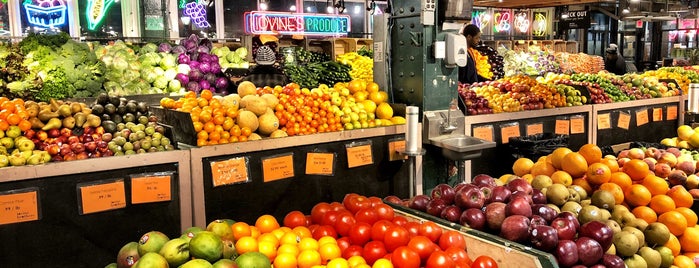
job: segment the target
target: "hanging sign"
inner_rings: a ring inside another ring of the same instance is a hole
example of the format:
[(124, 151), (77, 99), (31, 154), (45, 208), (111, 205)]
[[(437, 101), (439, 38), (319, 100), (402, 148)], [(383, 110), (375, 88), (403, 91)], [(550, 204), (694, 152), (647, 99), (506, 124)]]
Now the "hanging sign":
[(350, 32), (350, 18), (348, 15), (299, 13), (275, 12), (268, 12), (253, 11), (245, 13), (244, 18), (245, 32), (249, 34), (270, 34), (293, 35), (327, 36), (346, 35)]
[(578, 11), (571, 11), (563, 13), (559, 21), (559, 27), (562, 29), (586, 29), (590, 27), (591, 18), (587, 10), (580, 10)]
[(105, 17), (115, 0), (88, 0), (85, 11), (87, 22), (87, 26), (88, 30), (93, 31), (102, 23)]
[(25, 10), (28, 23), (34, 26), (45, 28), (50, 28), (60, 26), (66, 23), (67, 12), (67, 3), (63, 0), (25, 0), (22, 4)]
[(472, 18), (471, 23), (475, 25), (480, 29), (482, 29), (486, 28), (490, 24), (491, 18), (491, 17), (487, 10), (474, 10), (472, 14)]
[(548, 33), (547, 28), (548, 24), (547, 13), (545, 12), (533, 12), (532, 34), (533, 36), (542, 37), (547, 35)]
[(518, 12), (514, 17), (514, 23), (515, 29), (517, 33), (528, 33), (530, 26), (531, 23), (527, 12)]
[(511, 10), (507, 10), (503, 9), (504, 10), (495, 10), (493, 14), (493, 33), (503, 35), (510, 33), (512, 21), (512, 15)]

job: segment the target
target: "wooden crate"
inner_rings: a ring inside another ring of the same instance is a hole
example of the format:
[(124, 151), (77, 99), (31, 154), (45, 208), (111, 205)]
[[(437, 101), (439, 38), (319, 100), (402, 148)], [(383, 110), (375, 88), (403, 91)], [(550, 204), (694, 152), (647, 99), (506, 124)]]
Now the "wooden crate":
[(550, 52), (554, 52), (555, 51), (554, 46), (554, 41), (552, 40), (541, 40), (538, 42), (540, 42), (542, 49)]
[(496, 50), (501, 47), (504, 47), (508, 49), (506, 50), (512, 50), (513, 48), (513, 42), (509, 40), (499, 40), (501, 41), (496, 41)]
[(574, 41), (566, 41), (566, 52), (571, 53), (578, 53), (578, 42)]
[(529, 42), (526, 40), (517, 40), (513, 42), (513, 48), (511, 48), (517, 52), (528, 52)]
[(373, 39), (363, 38), (357, 38), (356, 40), (356, 44), (355, 51), (359, 51), (360, 50), (364, 47), (366, 47), (366, 49), (374, 51), (373, 50), (373, 43), (374, 45)]
[(334, 60), (340, 55), (351, 52), (356, 52), (357, 42), (358, 41), (354, 38), (333, 38), (329, 40), (332, 42), (332, 53), (330, 54), (333, 60)]
[(567, 48), (566, 41), (560, 40), (554, 40), (554, 51), (557, 52), (566, 52), (567, 50)]
[(333, 50), (333, 43), (331, 40), (323, 39), (307, 39), (305, 45), (305, 49), (309, 51), (326, 53), (327, 54), (332, 56)]

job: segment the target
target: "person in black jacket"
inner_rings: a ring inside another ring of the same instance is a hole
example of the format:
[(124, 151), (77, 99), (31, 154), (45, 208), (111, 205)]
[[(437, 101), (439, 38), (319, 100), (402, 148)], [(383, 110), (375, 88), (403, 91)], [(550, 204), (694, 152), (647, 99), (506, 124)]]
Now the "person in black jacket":
[(618, 75), (622, 75), (627, 72), (626, 67), (626, 63), (622, 55), (618, 52), (618, 45), (611, 43), (606, 50), (605, 63), (605, 70)]
[(469, 49), (469, 53), (467, 61), (467, 65), (464, 67), (460, 67), (459, 70), (458, 78), (461, 83), (471, 84), (479, 81), (477, 72), (475, 59), (471, 53), (470, 50), (478, 45), (481, 39), (481, 31), (477, 26), (472, 24), (467, 24), (463, 30), (463, 34), (466, 38), (468, 47)]
[(246, 81), (250, 81), (257, 87), (266, 87), (264, 86), (274, 87), (278, 85), (284, 86), (289, 83), (286, 75), (280, 70), (274, 66), (276, 59), (276, 53), (268, 46), (262, 46), (258, 48), (255, 59), (256, 65), (250, 73), (239, 82)]

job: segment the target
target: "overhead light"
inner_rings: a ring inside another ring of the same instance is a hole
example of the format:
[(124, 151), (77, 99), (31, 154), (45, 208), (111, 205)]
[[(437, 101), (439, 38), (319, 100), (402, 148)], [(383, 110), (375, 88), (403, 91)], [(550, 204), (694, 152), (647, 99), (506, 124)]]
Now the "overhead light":
[(568, 16), (567, 12), (563, 14), (562, 13), (561, 18), (566, 19), (568, 18)]
[(328, 14), (329, 13), (334, 13), (334, 7), (332, 6), (328, 6), (326, 10)]
[(504, 1), (502, 0), (498, 0), (498, 2), (502, 3)]
[(291, 5), (289, 9), (291, 10), (289, 11), (296, 11), (296, 6), (295, 5)]
[(312, 8), (309, 6), (308, 8), (307, 6), (307, 10), (306, 8), (307, 12), (312, 12)]
[(628, 8), (624, 8), (622, 11), (623, 14), (627, 14), (631, 12), (630, 11)]
[(359, 5), (357, 5), (354, 7), (353, 14), (359, 14), (361, 11), (361, 9)]
[(636, 3), (640, 2), (640, 0), (630, 0), (631, 3)]
[(268, 8), (268, 6), (266, 2), (261, 3), (259, 5), (259, 9), (262, 10), (267, 10)]

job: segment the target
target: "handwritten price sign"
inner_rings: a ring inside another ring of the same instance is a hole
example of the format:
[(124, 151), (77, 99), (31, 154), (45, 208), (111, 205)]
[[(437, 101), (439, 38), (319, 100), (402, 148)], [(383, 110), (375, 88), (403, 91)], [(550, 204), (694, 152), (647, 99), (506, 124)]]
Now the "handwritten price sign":
[(38, 197), (38, 191), (28, 191), (28, 192), (4, 194), (0, 195), (0, 225), (24, 222), (39, 220)]
[(373, 158), (371, 144), (356, 146), (346, 148), (348, 163), (348, 167), (351, 168), (372, 164), (373, 162)]
[(215, 187), (223, 185), (233, 184), (245, 182), (249, 180), (248, 175), (246, 161), (245, 157), (240, 157), (222, 161), (210, 162), (211, 171), (212, 175), (213, 185)]
[(293, 154), (289, 154), (287, 155), (264, 159), (262, 161), (263, 173), (263, 177), (265, 182), (273, 181), (286, 178), (294, 177)]
[(132, 204), (150, 203), (154, 202), (171, 201), (171, 176), (167, 175), (163, 176), (148, 176), (132, 178), (131, 182)]
[(82, 214), (87, 214), (111, 210), (121, 209), (126, 207), (125, 186), (123, 179), (115, 182), (83, 186), (79, 186), (80, 201), (81, 199)]

